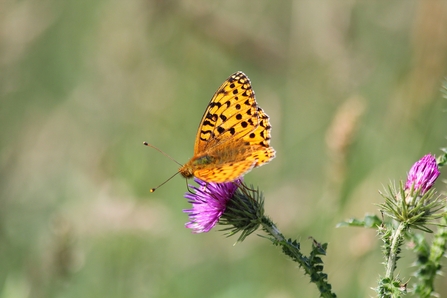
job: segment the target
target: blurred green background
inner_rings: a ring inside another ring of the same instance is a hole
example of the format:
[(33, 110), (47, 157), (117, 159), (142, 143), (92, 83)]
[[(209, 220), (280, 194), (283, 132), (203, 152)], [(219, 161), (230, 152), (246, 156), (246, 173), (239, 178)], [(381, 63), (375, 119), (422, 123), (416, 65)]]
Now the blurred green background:
[[(155, 145), (183, 163), (191, 158), (197, 125), (210, 98), (226, 77), (241, 69), (250, 77), (258, 102), (271, 118), (273, 147), (278, 151), (276, 159), (246, 176), (246, 182), (259, 186), (266, 196), (266, 211), (286, 236), (301, 240), (304, 253), (310, 249), (309, 235), (329, 245), (324, 267), (338, 297), (370, 297), (383, 268), (379, 241), (374, 230), (334, 227), (341, 220), (376, 212), (381, 199), (377, 191), (391, 180), (403, 180), (412, 164), (426, 153), (440, 154), (439, 148), (447, 145), (447, 103), (440, 91), (447, 68), (447, 1), (240, 1), (170, 0), (146, 1), (0, 0), (0, 143), (0, 298), (25, 297), (319, 297), (318, 291), (303, 272), (267, 241), (254, 235), (234, 246), (237, 237), (227, 238), (216, 228), (209, 233), (194, 235), (183, 226), (189, 220), (181, 210), (190, 207), (184, 198), (185, 182), (180, 175), (152, 194), (148, 191), (177, 171), (177, 165), (154, 150), (142, 146), (143, 140)], [(413, 256), (404, 251), (397, 272), (411, 284)], [(447, 297), (446, 276), (436, 280), (441, 297)], [(445, 173), (437, 182), (439, 191), (444, 189)]]

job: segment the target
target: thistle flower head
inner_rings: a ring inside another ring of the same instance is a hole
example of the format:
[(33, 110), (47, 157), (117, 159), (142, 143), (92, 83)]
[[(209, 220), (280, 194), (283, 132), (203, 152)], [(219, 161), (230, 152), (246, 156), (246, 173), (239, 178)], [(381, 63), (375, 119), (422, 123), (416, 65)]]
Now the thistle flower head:
[(232, 182), (226, 183), (208, 183), (195, 178), (195, 180), (199, 185), (198, 187), (190, 186), (194, 192), (186, 193), (185, 196), (192, 205), (192, 208), (183, 211), (189, 214), (190, 221), (185, 224), (186, 227), (192, 229), (193, 233), (209, 232), (217, 223), (228, 226), (222, 230), (227, 231), (227, 237), (241, 232), (238, 241), (242, 241), (249, 235), (258, 229), (262, 221), (267, 220), (264, 214), (263, 194), (259, 191), (248, 187), (243, 184), (242, 177)]
[(429, 154), (423, 157), (413, 165), (408, 174), (405, 185), (401, 182), (398, 188), (392, 185), (389, 186), (387, 193), (381, 193), (385, 200), (385, 203), (379, 205), (385, 213), (394, 219), (399, 222), (406, 223), (408, 227), (416, 228), (428, 232), (432, 231), (425, 226), (428, 224), (436, 224), (435, 220), (445, 215), (445, 212), (441, 211), (446, 207), (446, 201), (444, 197), (437, 195), (432, 187), (440, 174), (436, 160), (433, 155)]
[(431, 154), (427, 154), (414, 164), (410, 170), (408, 174), (407, 179), (405, 186), (406, 190), (413, 188), (415, 191), (419, 191), (421, 195), (425, 194), (433, 185), (440, 174), (435, 157)]
[(242, 181), (241, 179), (226, 183), (209, 183), (195, 178), (194, 181), (200, 185), (198, 187), (190, 185), (193, 191), (192, 193), (188, 192), (184, 195), (188, 200), (188, 202), (192, 204), (192, 208), (183, 210), (183, 212), (188, 213), (190, 221), (185, 224), (186, 227), (192, 229), (193, 233), (201, 233), (210, 231), (216, 224), (226, 209), (228, 203), (231, 199)]

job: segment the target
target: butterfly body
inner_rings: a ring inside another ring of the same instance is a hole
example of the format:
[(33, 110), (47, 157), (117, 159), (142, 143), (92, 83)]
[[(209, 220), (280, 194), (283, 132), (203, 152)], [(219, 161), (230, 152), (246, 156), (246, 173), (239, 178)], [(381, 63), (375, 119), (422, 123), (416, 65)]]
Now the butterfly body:
[(269, 144), (271, 127), (269, 123), (269, 118), (257, 104), (254, 92), (251, 87), (250, 81), (246, 75), (241, 72), (236, 72), (225, 81), (213, 96), (204, 114), (200, 123), (194, 149), (194, 156), (178, 170), (186, 179), (194, 176), (204, 181), (219, 183), (233, 181), (251, 170), (268, 162), (275, 157), (275, 151)]

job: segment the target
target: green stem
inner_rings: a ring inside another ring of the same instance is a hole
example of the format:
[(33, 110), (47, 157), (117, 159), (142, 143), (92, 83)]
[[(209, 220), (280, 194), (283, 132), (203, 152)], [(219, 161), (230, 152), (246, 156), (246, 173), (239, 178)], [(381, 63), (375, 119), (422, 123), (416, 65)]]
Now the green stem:
[[(422, 258), (420, 253), (417, 258), (420, 260), (418, 272), (417, 270), (416, 275), (418, 279), (415, 292), (421, 297), (426, 298), (433, 297), (433, 293), (435, 292), (434, 285), (435, 279), (437, 275), (441, 269), (441, 261), (444, 255), (446, 250), (447, 234), (447, 228), (445, 227), (447, 224), (447, 219), (446, 215), (441, 221), (441, 225), (438, 229), (434, 236), (432, 244), (429, 251)], [(420, 261), (424, 259), (424, 262)]]
[(327, 274), (322, 272), (323, 267), (323, 263), (319, 255), (325, 254), (325, 250), (319, 245), (315, 245), (316, 241), (313, 242), (312, 252), (309, 257), (304, 257), (300, 250), (300, 244), (295, 241), (287, 240), (272, 221), (267, 216), (263, 216), (261, 221), (262, 229), (275, 239), (271, 239), (274, 243), (281, 246), (284, 253), (294, 261), (298, 263), (311, 278), (311, 282), (315, 283), (320, 292), (320, 297), (331, 298), (338, 297), (331, 290), (331, 286), (327, 281)]
[(264, 216), (263, 220), (261, 222), (262, 228), (272, 236), (279, 242), (281, 242), (286, 241), (285, 237), (282, 234), (278, 229), (274, 223)]
[(406, 228), (406, 224), (401, 222), (398, 227), (393, 233), (391, 237), (392, 237), (392, 239), (389, 253), (388, 260), (386, 266), (386, 273), (385, 277), (390, 279), (391, 281), (393, 278), (393, 274), (396, 268), (396, 265), (398, 257), (400, 250), (399, 248), (402, 243), (403, 237), (403, 233)]

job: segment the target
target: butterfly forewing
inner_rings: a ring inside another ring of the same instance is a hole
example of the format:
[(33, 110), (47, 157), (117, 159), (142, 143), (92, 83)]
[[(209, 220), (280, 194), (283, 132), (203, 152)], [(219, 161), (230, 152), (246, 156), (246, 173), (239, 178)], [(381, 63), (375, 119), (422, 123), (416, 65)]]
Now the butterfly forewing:
[(215, 93), (210, 102), (203, 116), (199, 127), (194, 150), (196, 155), (207, 150), (221, 142), (225, 142), (235, 138), (240, 138), (254, 130), (258, 123), (257, 105), (255, 100), (254, 93), (251, 87), (250, 81), (246, 75), (241, 72), (237, 72), (228, 78)]

